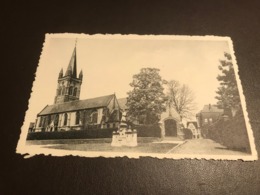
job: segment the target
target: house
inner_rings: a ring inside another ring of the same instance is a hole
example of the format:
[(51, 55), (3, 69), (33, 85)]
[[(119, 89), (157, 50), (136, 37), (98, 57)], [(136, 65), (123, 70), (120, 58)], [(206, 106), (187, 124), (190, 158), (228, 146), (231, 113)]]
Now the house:
[(115, 94), (112, 94), (100, 97), (92, 98), (90, 99), (80, 100), (80, 96), (81, 86), (83, 79), (83, 73), (81, 70), (78, 76), (77, 73), (76, 46), (75, 46), (68, 66), (64, 75), (63, 73), (63, 69), (59, 72), (58, 77), (58, 82), (57, 86), (56, 95), (54, 99), (54, 104), (45, 106), (37, 115), (37, 119), (33, 128), (30, 124), (30, 132), (61, 132), (73, 130), (78, 131), (82, 130), (105, 129), (118, 128), (120, 120), (121, 114), (119, 104)]
[(210, 104), (208, 105), (204, 105), (203, 109), (198, 113), (196, 115), (197, 120), (198, 124), (198, 127), (202, 127), (206, 125), (209, 125), (215, 122), (216, 121), (223, 115), (224, 111), (223, 109), (219, 109), (216, 105), (212, 105)]

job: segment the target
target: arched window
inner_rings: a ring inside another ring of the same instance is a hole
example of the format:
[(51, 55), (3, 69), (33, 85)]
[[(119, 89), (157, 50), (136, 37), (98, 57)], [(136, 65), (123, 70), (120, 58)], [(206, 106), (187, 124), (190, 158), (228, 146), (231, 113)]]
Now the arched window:
[(72, 95), (73, 93), (73, 87), (71, 85), (69, 88), (69, 95)]
[(73, 96), (77, 96), (77, 88), (74, 88), (73, 95)]
[(46, 119), (46, 117), (44, 116), (41, 117), (41, 122), (40, 127), (45, 127)]
[(48, 115), (48, 119), (47, 117), (48, 122), (47, 122), (49, 126), (51, 123), (51, 115)]
[(63, 125), (66, 126), (67, 125), (67, 121), (68, 115), (66, 112), (64, 115), (64, 121)]
[(57, 95), (61, 95), (61, 91), (62, 91), (60, 86), (58, 89)]
[(54, 126), (58, 126), (59, 119), (59, 115), (57, 113), (55, 116), (54, 122)]
[(39, 127), (42, 127), (42, 121), (43, 121), (42, 117), (39, 117)]
[(79, 124), (80, 120), (80, 112), (78, 110), (76, 113), (75, 123), (76, 125)]
[(93, 114), (92, 112), (91, 119), (92, 123), (97, 123), (98, 114), (99, 113), (95, 112)]
[(63, 85), (61, 95), (64, 95), (65, 93), (65, 87)]

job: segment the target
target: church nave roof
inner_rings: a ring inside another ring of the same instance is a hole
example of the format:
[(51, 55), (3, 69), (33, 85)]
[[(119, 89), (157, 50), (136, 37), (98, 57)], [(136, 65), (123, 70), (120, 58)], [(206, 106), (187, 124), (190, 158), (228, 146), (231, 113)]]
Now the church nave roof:
[(37, 115), (45, 115), (57, 113), (61, 113), (65, 112), (72, 111), (87, 109), (93, 108), (104, 107), (108, 106), (109, 102), (112, 100), (115, 95), (113, 94), (111, 95), (103, 96), (89, 99), (73, 101), (58, 104), (48, 105)]

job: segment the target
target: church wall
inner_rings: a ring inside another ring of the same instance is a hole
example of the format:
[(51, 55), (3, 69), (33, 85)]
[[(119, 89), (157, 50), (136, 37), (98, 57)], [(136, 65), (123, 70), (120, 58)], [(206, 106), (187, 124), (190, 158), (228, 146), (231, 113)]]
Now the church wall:
[(41, 117), (37, 117), (36, 121), (36, 125), (35, 132), (41, 131), (40, 123)]
[(39, 126), (40, 124), (40, 117), (37, 117), (36, 128), (41, 127)]
[(71, 112), (70, 115), (70, 126), (75, 126), (75, 121), (76, 123), (75, 119), (76, 121), (76, 112)]
[(62, 127), (64, 123), (64, 114), (60, 114), (59, 118), (60, 117), (61, 118), (59, 127)]
[[(82, 110), (78, 111), (79, 113), (79, 120), (77, 125), (76, 122), (76, 115), (77, 111), (72, 112), (67, 112), (67, 123), (66, 122), (64, 126), (65, 119), (65, 115), (66, 113), (52, 114), (48, 115), (40, 116), (37, 117), (37, 121), (34, 129), (36, 132), (43, 131), (64, 131), (75, 130), (98, 129), (105, 129), (118, 128), (119, 124), (119, 122), (113, 118), (107, 107), (102, 107), (104, 108), (97, 108)], [(112, 100), (110, 103), (110, 108), (114, 108), (114, 102), (117, 108), (118, 105), (116, 102)]]
[(58, 127), (60, 127), (62, 123), (62, 114), (58, 114), (59, 118)]
[(103, 117), (99, 115), (102, 115), (102, 112), (98, 111), (98, 109), (94, 108), (95, 109), (90, 109), (84, 110), (84, 112), (80, 114), (83, 114), (83, 116), (81, 116), (82, 120), (81, 120), (83, 125), (83, 129), (100, 128), (101, 128), (100, 124), (101, 120), (99, 119)]
[(68, 115), (68, 120), (67, 118), (68, 122), (67, 120), (67, 126), (71, 126), (72, 125), (71, 122), (72, 124), (71, 117), (71, 112), (67, 113)]

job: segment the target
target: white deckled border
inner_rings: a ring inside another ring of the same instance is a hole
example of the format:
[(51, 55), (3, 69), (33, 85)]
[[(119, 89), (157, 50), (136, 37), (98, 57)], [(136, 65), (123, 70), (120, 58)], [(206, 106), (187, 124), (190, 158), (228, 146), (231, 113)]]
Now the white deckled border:
[[(32, 90), (32, 94), (35, 88), (35, 81), (37, 81), (37, 77), (42, 66), (44, 58), (46, 54), (46, 48), (48, 48), (50, 43), (49, 42), (51, 38), (70, 38), (77, 39), (75, 38), (94, 39), (110, 39), (147, 40), (190, 40), (197, 41), (195, 40), (204, 41), (227, 41), (232, 58), (232, 62), (234, 67), (237, 84), (239, 91), (240, 98), (243, 111), (247, 131), (251, 150), (251, 155), (247, 154), (243, 155), (218, 155), (178, 154), (166, 154), (144, 153), (131, 153), (109, 152), (76, 151), (70, 150), (63, 150), (42, 148), (39, 146), (30, 146), (26, 145), (26, 141), (27, 131), (29, 125), (24, 122), (16, 150), (16, 153), (25, 155), (24, 157), (26, 158), (42, 154), (46, 155), (59, 156), (70, 156), (68, 155), (87, 157), (104, 157), (109, 158), (122, 157), (126, 156), (130, 158), (151, 157), (162, 159), (164, 158), (171, 159), (187, 159), (228, 160), (239, 160), (250, 161), (258, 159), (253, 133), (249, 120), (247, 110), (245, 98), (243, 93), (243, 89), (241, 84), (241, 80), (239, 79), (237, 62), (234, 53), (233, 45), (232, 41), (230, 37), (210, 36), (193, 36), (171, 35), (135, 35), (131, 34), (129, 35), (113, 34), (115, 35), (107, 34), (101, 34), (89, 35), (81, 34), (63, 33), (61, 34), (46, 34), (45, 40), (36, 73), (36, 78), (33, 84)], [(28, 113), (28, 109), (25, 116), (25, 120)], [(29, 109), (30, 107), (30, 99), (29, 101)]]

